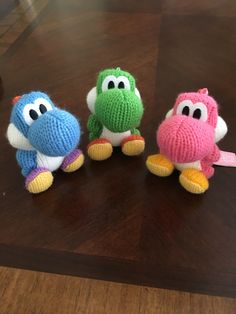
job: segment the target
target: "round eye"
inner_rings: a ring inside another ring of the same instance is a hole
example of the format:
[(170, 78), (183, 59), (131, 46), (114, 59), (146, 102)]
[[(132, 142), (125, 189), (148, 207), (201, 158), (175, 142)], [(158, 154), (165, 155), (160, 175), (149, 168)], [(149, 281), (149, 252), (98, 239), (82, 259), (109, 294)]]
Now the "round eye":
[(125, 76), (120, 76), (117, 78), (118, 84), (118, 88), (121, 89), (125, 89), (130, 90), (131, 86), (130, 88), (130, 83), (129, 79)]
[(201, 110), (198, 108), (194, 110), (193, 114), (193, 118), (200, 119), (201, 117)]
[(193, 105), (191, 101), (189, 100), (185, 100), (181, 102), (180, 102), (176, 110), (176, 114), (179, 115), (184, 115), (189, 116), (191, 113), (191, 109)]
[(34, 121), (38, 119), (38, 118), (41, 114), (39, 110), (39, 107), (34, 104), (30, 103), (31, 104), (26, 104), (23, 110), (23, 117), (26, 123), (26, 124), (31, 125)]
[(109, 81), (108, 85), (108, 89), (116, 88), (115, 87), (114, 81)]
[(206, 121), (207, 121), (208, 117), (208, 112), (206, 107), (203, 103), (199, 102), (200, 103), (195, 103), (192, 110), (193, 110), (192, 113), (192, 117), (199, 120)]
[(29, 113), (29, 117), (30, 116), (32, 120), (37, 120), (38, 118), (38, 114), (34, 109), (30, 109)]
[(189, 112), (190, 110), (188, 106), (184, 106), (182, 110), (182, 114), (188, 116), (189, 114)]
[(40, 113), (43, 114), (48, 111), (52, 110), (52, 106), (48, 100), (44, 98), (37, 98), (34, 102), (35, 106), (38, 108), (39, 108)]
[(35, 103), (26, 104), (23, 110), (23, 117), (25, 121), (29, 126), (43, 114), (48, 111), (53, 109), (51, 103), (50, 105), (49, 101), (44, 98), (38, 98), (33, 102)]
[(45, 105), (44, 104), (40, 104), (39, 107), (40, 112), (43, 114), (48, 111), (47, 110), (47, 109)]
[(120, 81), (122, 82), (119, 82), (118, 87), (120, 89), (124, 89), (125, 87), (124, 82)]
[(117, 86), (117, 78), (115, 77), (116, 76), (111, 75), (107, 76), (103, 81), (102, 84), (102, 91), (104, 92), (110, 89), (116, 88)]

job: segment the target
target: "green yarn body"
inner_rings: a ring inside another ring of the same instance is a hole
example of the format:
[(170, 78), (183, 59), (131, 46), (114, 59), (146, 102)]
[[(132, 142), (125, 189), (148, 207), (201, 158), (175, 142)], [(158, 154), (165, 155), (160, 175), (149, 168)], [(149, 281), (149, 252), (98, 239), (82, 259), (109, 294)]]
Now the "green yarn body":
[(104, 126), (105, 127), (112, 132), (116, 133), (120, 133), (128, 131), (131, 131), (131, 134), (141, 134), (137, 128), (140, 124), (143, 113), (143, 107), (142, 100), (136, 95), (135, 90), (136, 86), (134, 77), (127, 72), (119, 68), (115, 69), (108, 69), (101, 72), (99, 74), (96, 87), (97, 92), (97, 96), (94, 109), (94, 114), (90, 115), (87, 126), (90, 133), (89, 135), (90, 141), (100, 137)]

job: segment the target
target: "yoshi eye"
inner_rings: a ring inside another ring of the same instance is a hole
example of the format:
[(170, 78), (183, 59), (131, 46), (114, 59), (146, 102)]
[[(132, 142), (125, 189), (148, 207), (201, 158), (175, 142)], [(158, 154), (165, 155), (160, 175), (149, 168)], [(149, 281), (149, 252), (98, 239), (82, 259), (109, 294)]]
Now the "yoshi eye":
[(178, 115), (184, 115), (188, 116), (191, 115), (191, 111), (192, 107), (193, 106), (192, 101), (188, 100), (185, 100), (180, 103), (179, 104), (177, 108), (176, 113)]
[(193, 107), (192, 116), (193, 118), (204, 121), (207, 121), (208, 117), (208, 113), (207, 108), (204, 103), (199, 102), (197, 103), (195, 103)]
[(194, 117), (192, 118), (200, 120), (204, 121), (207, 121), (208, 117), (208, 113), (207, 108), (204, 103), (198, 102), (193, 104), (191, 100), (185, 100), (178, 104), (178, 106), (176, 112), (177, 115), (184, 115)]
[(117, 79), (118, 84), (118, 88), (121, 89), (125, 89), (130, 90), (131, 86), (130, 88), (130, 83), (129, 79), (125, 76), (119, 76)]
[(35, 106), (38, 108), (39, 108), (40, 113), (43, 114), (48, 111), (52, 110), (52, 106), (49, 102), (49, 101), (44, 98), (37, 98), (34, 102)]
[(48, 111), (52, 110), (52, 106), (46, 99), (42, 98), (38, 98), (33, 102), (35, 103), (30, 103), (26, 105), (25, 106), (23, 110), (23, 117), (25, 121), (29, 126), (43, 114)]
[(108, 76), (103, 80), (102, 85), (102, 91), (104, 92), (110, 89), (116, 88), (118, 84), (117, 79), (115, 76), (111, 75)]
[(31, 125), (34, 121), (38, 119), (38, 118), (41, 114), (39, 110), (39, 107), (32, 103), (30, 103), (25, 106), (23, 110), (23, 117), (25, 121), (28, 125)]

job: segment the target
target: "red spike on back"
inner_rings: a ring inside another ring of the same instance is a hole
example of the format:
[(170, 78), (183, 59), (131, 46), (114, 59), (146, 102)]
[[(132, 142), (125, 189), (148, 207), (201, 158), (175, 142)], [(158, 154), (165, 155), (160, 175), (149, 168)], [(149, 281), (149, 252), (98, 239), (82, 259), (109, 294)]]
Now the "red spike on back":
[(208, 94), (208, 89), (206, 88), (201, 88), (203, 89), (199, 89), (198, 92), (198, 93), (203, 94), (209, 95)]
[(12, 100), (12, 104), (14, 105), (18, 102), (21, 97), (22, 96), (15, 96)]

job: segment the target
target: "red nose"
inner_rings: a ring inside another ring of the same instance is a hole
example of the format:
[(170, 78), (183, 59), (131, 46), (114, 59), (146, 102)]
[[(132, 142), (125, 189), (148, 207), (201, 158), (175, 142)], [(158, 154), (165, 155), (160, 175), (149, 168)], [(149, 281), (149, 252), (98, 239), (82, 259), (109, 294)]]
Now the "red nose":
[(207, 123), (187, 116), (177, 115), (163, 121), (157, 131), (157, 142), (160, 148), (160, 152), (165, 155), (174, 162), (179, 163), (186, 163), (201, 160), (209, 154), (213, 150), (214, 144), (214, 128)]

